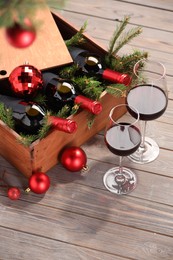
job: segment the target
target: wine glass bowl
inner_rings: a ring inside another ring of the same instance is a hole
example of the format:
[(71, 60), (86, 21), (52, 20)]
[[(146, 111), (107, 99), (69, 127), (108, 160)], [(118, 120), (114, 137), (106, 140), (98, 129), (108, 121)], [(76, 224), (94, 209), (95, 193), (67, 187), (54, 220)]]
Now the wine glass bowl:
[[(145, 136), (146, 129), (146, 125), (147, 121), (155, 120), (161, 116), (165, 111), (167, 107), (168, 101), (168, 95), (166, 81), (166, 72), (165, 68), (163, 64), (149, 59), (144, 59), (137, 62), (134, 67), (134, 74), (136, 78), (136, 85), (129, 90), (127, 94), (127, 98), (126, 98), (128, 106), (134, 106), (138, 110), (140, 118), (142, 133), (142, 141), (140, 146), (138, 150), (133, 154), (129, 156), (129, 159), (137, 163), (144, 164), (150, 162), (154, 160), (158, 157), (159, 153), (159, 147), (156, 142), (152, 139)], [(136, 117), (135, 112), (129, 110), (130, 114), (134, 117)]]
[[(105, 187), (110, 191), (119, 195), (124, 194), (131, 192), (135, 188), (137, 183), (137, 179), (135, 173), (131, 171), (131, 170), (127, 168), (122, 166), (122, 158), (131, 154), (135, 152), (138, 148), (140, 144), (141, 140), (141, 136), (139, 126), (139, 115), (136, 109), (125, 104), (121, 104), (112, 108), (109, 115), (108, 120), (105, 131), (104, 138), (105, 143), (108, 149), (115, 155), (119, 156), (120, 162), (118, 167), (114, 167), (108, 170), (105, 174), (103, 180)], [(133, 118), (128, 112), (129, 109), (133, 110), (136, 113), (137, 117)], [(123, 115), (119, 119), (117, 115)], [(122, 114), (122, 110), (124, 114)]]

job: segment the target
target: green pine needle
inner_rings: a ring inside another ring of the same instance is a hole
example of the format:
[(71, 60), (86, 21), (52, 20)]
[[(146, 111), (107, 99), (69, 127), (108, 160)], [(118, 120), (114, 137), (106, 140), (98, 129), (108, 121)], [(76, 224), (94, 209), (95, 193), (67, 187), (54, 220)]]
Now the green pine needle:
[(29, 147), (34, 141), (38, 139), (38, 136), (36, 135), (26, 135), (22, 133), (20, 133), (20, 138), (17, 140), (18, 142), (26, 147)]
[(70, 109), (71, 109), (68, 105), (64, 105), (61, 109), (62, 110), (60, 110), (55, 114), (54, 115), (61, 118), (67, 118), (70, 114)]
[(71, 46), (75, 46), (85, 43), (86, 41), (83, 35), (84, 31), (85, 32), (87, 25), (87, 21), (85, 21), (84, 24), (77, 33), (68, 40), (65, 41), (67, 47)]
[(111, 40), (110, 40), (108, 52), (108, 56), (111, 56), (112, 55), (114, 51), (114, 47), (117, 40), (124, 30), (130, 19), (130, 17), (129, 16), (125, 16), (123, 20), (116, 28), (114, 32)]
[(45, 1), (39, 0), (38, 1), (34, 0), (27, 0), (23, 1), (19, 0), (12, 0), (14, 1), (8, 0), (10, 1), (4, 0), (0, 0), (0, 27), (9, 27), (13, 26), (14, 23), (17, 19), (17, 21), (21, 26), (26, 27), (25, 21), (25, 17), (32, 21), (32, 24), (36, 27), (41, 23), (44, 21), (35, 21), (35, 16), (37, 11), (46, 7), (58, 9), (64, 5), (65, 1), (63, 0), (56, 1), (50, 0)]
[(77, 77), (73, 78), (73, 80), (76, 84), (81, 92), (86, 96), (89, 98), (97, 100), (99, 99), (101, 94), (103, 91), (103, 87), (101, 86), (101, 82), (97, 80), (93, 77), (81, 76), (82, 77)]
[(123, 97), (125, 97), (127, 89), (127, 87), (123, 84), (112, 84), (108, 86), (107, 87), (106, 89), (107, 93), (108, 93), (118, 98)]
[(112, 55), (116, 55), (121, 48), (128, 43), (134, 38), (138, 36), (138, 35), (142, 33), (142, 31), (141, 27), (135, 27), (137, 28), (133, 28), (123, 35), (122, 35), (117, 44), (116, 47), (115, 46), (112, 52)]
[(42, 127), (40, 128), (38, 132), (37, 139), (41, 139), (40, 140), (44, 138), (47, 134), (49, 131), (51, 127), (51, 126), (48, 122), (48, 117), (46, 116), (45, 115)]
[(60, 70), (58, 73), (61, 78), (71, 79), (71, 78), (75, 77), (76, 72), (80, 69), (79, 68), (77, 64), (73, 64), (70, 66), (68, 66), (61, 69)]
[(14, 125), (15, 125), (12, 114), (12, 110), (8, 108), (5, 107), (3, 103), (0, 103), (0, 118), (6, 125), (12, 129), (14, 129)]

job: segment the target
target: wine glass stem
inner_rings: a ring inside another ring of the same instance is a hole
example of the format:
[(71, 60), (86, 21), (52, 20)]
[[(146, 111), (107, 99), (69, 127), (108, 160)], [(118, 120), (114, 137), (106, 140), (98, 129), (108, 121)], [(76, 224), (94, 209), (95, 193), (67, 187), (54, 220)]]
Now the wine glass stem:
[(146, 129), (147, 121), (141, 121), (142, 126), (141, 133), (142, 134), (141, 138), (141, 142), (140, 146), (143, 150), (145, 147), (145, 139)]
[(119, 173), (117, 174), (122, 175), (123, 175), (123, 168), (122, 163), (123, 157), (121, 155), (119, 158)]

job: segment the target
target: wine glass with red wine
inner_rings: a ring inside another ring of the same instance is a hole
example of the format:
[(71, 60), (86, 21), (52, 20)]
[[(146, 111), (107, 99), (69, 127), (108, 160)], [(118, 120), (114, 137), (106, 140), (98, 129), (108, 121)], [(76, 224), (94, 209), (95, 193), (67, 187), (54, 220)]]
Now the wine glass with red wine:
[[(133, 107), (129, 107), (129, 106), (125, 104), (121, 104), (112, 108), (109, 115), (108, 120), (105, 131), (104, 139), (106, 144), (108, 148), (111, 152), (119, 157), (119, 167), (114, 167), (108, 170), (105, 174), (103, 180), (104, 185), (109, 191), (118, 195), (126, 194), (130, 192), (135, 189), (137, 183), (137, 179), (135, 173), (131, 170), (127, 168), (122, 166), (122, 160), (124, 156), (128, 156), (136, 151), (140, 145), (141, 141), (141, 135), (139, 125), (139, 114), (137, 110)], [(128, 110), (133, 111), (137, 117), (135, 118), (130, 115)], [(118, 119), (118, 115), (120, 116)]]
[[(152, 138), (146, 137), (146, 127), (147, 121), (155, 120), (161, 116), (165, 111), (167, 107), (168, 101), (168, 96), (166, 80), (166, 72), (165, 68), (163, 64), (149, 59), (142, 59), (137, 62), (134, 67), (134, 73), (137, 82), (136, 86), (131, 88), (127, 94), (127, 103), (129, 106), (133, 106), (138, 110), (140, 117), (142, 137), (141, 145), (137, 151), (128, 157), (131, 161), (141, 164), (143, 164), (151, 162), (157, 158), (159, 154), (159, 146)], [(133, 110), (128, 110), (135, 119), (137, 116)]]

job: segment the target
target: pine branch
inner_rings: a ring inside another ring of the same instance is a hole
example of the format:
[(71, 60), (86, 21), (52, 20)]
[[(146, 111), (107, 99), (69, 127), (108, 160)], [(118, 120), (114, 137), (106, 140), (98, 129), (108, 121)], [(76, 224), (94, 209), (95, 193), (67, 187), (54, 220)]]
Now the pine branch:
[(124, 55), (120, 56), (122, 57), (117, 57), (113, 56), (109, 59), (106, 60), (107, 66), (113, 70), (118, 71), (123, 73), (132, 74), (133, 70), (133, 68), (136, 62), (141, 59), (149, 57), (148, 56), (148, 52), (138, 50), (134, 50), (133, 53)]
[(108, 86), (107, 87), (106, 89), (107, 93), (108, 93), (118, 98), (123, 97), (127, 96), (126, 95), (127, 87), (125, 85), (121, 84), (112, 84)]
[(43, 104), (41, 105), (45, 105), (47, 100), (46, 96), (40, 93), (39, 93), (34, 97), (33, 97), (32, 101), (36, 103)]
[(137, 28), (133, 28), (129, 31), (123, 35), (122, 36), (118, 43), (117, 42), (117, 46), (113, 49), (112, 54), (112, 55), (116, 55), (119, 50), (125, 45), (130, 42), (133, 38), (137, 37), (138, 35), (142, 33), (142, 31), (141, 27), (135, 27)]
[(41, 21), (35, 21), (35, 15), (38, 10), (46, 8), (47, 6), (50, 8), (55, 8), (57, 9), (63, 6), (65, 1), (61, 0), (52, 1), (50, 0), (37, 0), (39, 1), (33, 0), (27, 0), (23, 1), (19, 0), (12, 0), (14, 1), (8, 0), (9, 1), (4, 0), (0, 0), (0, 27), (9, 27), (13, 26), (14, 22), (18, 22), (21, 26), (26, 27), (25, 21), (25, 17), (32, 21), (32, 24), (36, 27), (38, 26)]
[(88, 129), (91, 129), (94, 123), (96, 116), (97, 115), (91, 114), (90, 115), (88, 118), (87, 123)]
[(29, 147), (36, 139), (37, 141), (38, 136), (36, 135), (27, 135), (20, 133), (20, 138), (17, 140), (18, 142), (26, 147)]
[(58, 73), (61, 78), (71, 79), (71, 78), (75, 77), (76, 72), (80, 69), (79, 68), (77, 64), (73, 64), (73, 65), (62, 68)]
[(82, 77), (77, 77), (73, 78), (73, 80), (76, 84), (81, 92), (88, 97), (93, 99), (98, 100), (100, 96), (103, 91), (103, 87), (101, 86), (101, 82), (97, 80), (93, 77), (90, 77), (84, 76)]
[(44, 118), (42, 127), (40, 128), (37, 135), (37, 139), (41, 139), (40, 140), (44, 138), (47, 134), (49, 131), (51, 127), (51, 126), (48, 122), (48, 115), (49, 117), (48, 112), (47, 114)]
[(24, 21), (26, 17), (30, 19), (34, 23), (35, 14), (37, 10), (45, 7), (46, 6), (44, 1), (40, 0), (38, 1), (34, 0), (30, 0), (20, 1), (22, 0), (6, 1), (0, 0), (0, 27), (4, 27), (2, 26), (8, 27), (12, 26), (16, 21), (20, 24), (24, 26), (26, 26), (25, 22)]
[(124, 30), (130, 19), (130, 18), (131, 17), (128, 16), (124, 17), (123, 21), (117, 26), (115, 31), (114, 32), (111, 40), (110, 41), (108, 52), (108, 56), (111, 56), (112, 55), (114, 51), (114, 47), (117, 40), (121, 34)]
[(84, 24), (77, 33), (68, 40), (65, 41), (67, 47), (72, 46), (80, 45), (81, 44), (85, 43), (86, 40), (85, 39), (83, 35), (84, 31), (85, 32), (87, 26), (87, 22), (86, 20)]
[(71, 109), (68, 105), (64, 105), (61, 109), (62, 110), (60, 110), (55, 114), (54, 115), (61, 118), (67, 118), (70, 114), (70, 109)]
[(8, 108), (9, 109), (5, 108), (5, 107), (3, 103), (0, 103), (0, 118), (6, 125), (12, 129), (14, 129), (14, 125), (15, 125), (13, 117), (12, 110)]

